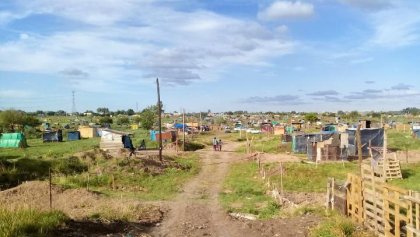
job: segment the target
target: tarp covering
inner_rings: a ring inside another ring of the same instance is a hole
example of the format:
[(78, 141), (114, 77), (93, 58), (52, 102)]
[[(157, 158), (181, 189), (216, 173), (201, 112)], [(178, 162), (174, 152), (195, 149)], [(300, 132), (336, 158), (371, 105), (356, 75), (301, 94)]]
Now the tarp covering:
[(80, 132), (78, 131), (69, 131), (67, 135), (67, 140), (69, 141), (80, 140)]
[[(360, 132), (361, 136), (362, 154), (364, 156), (369, 156), (369, 142), (370, 140), (370, 145), (374, 147), (379, 147), (383, 146), (384, 134), (384, 129), (382, 128), (370, 128), (366, 129), (361, 129)], [(358, 155), (357, 152), (356, 133), (356, 129), (347, 129), (346, 131), (349, 135), (348, 139), (349, 149), (349, 155), (353, 156)]]
[(413, 136), (418, 139), (420, 139), (420, 129), (413, 129), (412, 133), (413, 131)]
[(25, 137), (23, 133), (4, 133), (0, 135), (0, 147), (3, 148), (22, 148), (27, 147), (27, 145)]
[(61, 142), (63, 139), (62, 135), (62, 131), (60, 130), (56, 130), (58, 131), (54, 131), (44, 132), (42, 135), (43, 142)]
[(189, 128), (188, 127), (187, 124), (176, 123), (174, 126), (174, 128), (179, 129), (183, 129), (185, 125), (185, 129)]
[(330, 133), (319, 133), (317, 134), (305, 134), (293, 135), (292, 138), (292, 149), (294, 153), (307, 153), (308, 145), (312, 142), (320, 142), (329, 139), (334, 134)]

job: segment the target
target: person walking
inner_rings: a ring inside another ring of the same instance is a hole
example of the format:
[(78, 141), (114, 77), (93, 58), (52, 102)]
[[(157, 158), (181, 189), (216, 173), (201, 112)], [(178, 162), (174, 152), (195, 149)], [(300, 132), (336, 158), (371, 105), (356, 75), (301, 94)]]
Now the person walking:
[(216, 151), (218, 147), (217, 148), (218, 144), (218, 141), (216, 137), (214, 137), (213, 140), (212, 144), (213, 144), (214, 151)]
[(222, 141), (223, 140), (219, 139), (218, 144), (218, 150), (221, 151), (222, 149)]

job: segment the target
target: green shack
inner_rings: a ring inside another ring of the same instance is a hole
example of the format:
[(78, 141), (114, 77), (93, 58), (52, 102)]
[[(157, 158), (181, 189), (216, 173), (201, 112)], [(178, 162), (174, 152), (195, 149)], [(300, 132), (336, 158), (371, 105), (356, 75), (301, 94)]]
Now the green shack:
[(27, 147), (27, 143), (25, 137), (23, 133), (4, 133), (0, 135), (0, 148), (23, 148)]

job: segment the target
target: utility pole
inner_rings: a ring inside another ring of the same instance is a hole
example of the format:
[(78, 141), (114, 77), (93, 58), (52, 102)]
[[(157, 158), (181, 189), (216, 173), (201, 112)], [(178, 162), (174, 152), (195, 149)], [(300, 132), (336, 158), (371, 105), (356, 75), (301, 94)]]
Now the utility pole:
[(76, 109), (75, 96), (75, 92), (73, 89), (72, 94), (72, 115), (74, 116), (76, 113)]
[(183, 109), (183, 151), (185, 151), (185, 109)]
[(158, 109), (158, 117), (159, 135), (159, 159), (161, 163), (163, 162), (162, 155), (162, 134), (161, 117), (161, 105), (160, 94), (159, 81), (157, 77), (156, 81), (157, 85), (157, 93), (158, 99), (157, 103)]

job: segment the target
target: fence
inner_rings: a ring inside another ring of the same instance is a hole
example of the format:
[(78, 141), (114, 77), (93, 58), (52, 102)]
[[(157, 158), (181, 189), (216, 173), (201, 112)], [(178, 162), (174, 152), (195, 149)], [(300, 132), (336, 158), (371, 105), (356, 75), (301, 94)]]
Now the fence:
[[(420, 194), (415, 192), (390, 185), (384, 182), (382, 178), (376, 176), (370, 165), (363, 164), (361, 171), (362, 175), (348, 174), (347, 181), (347, 192), (346, 196), (347, 208), (346, 212), (351, 219), (357, 223), (363, 224), (379, 236), (392, 237), (398, 237), (402, 236), (413, 237), (420, 237)], [(334, 203), (334, 197), (331, 198), (331, 191), (327, 195), (329, 203)], [(332, 185), (329, 185), (329, 191)]]

